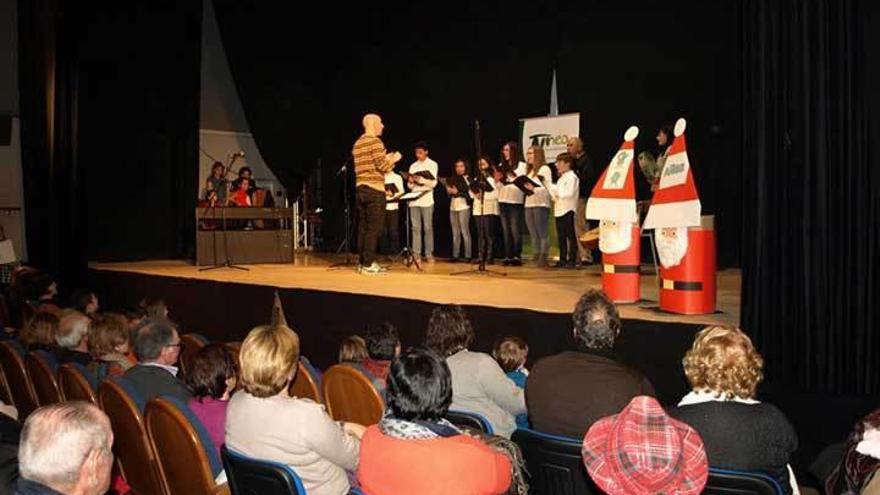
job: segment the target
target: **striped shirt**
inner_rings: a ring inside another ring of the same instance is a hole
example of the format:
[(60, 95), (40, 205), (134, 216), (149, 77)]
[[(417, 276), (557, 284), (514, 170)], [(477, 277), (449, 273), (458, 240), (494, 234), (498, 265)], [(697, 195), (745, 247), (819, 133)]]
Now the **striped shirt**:
[(384, 193), (384, 174), (393, 169), (393, 164), (388, 161), (386, 157), (386, 152), (383, 142), (377, 137), (364, 134), (355, 142), (352, 152), (354, 160), (356, 183), (357, 186), (364, 185)]

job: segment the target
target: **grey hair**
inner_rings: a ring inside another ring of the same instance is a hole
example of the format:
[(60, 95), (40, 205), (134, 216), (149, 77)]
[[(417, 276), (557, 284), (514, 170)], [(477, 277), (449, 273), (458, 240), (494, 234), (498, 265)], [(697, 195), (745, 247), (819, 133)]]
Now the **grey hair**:
[(71, 349), (76, 348), (87, 334), (90, 326), (90, 319), (86, 316), (78, 311), (74, 310), (66, 310), (62, 312), (57, 333), (55, 337), (57, 344), (61, 347)]
[(82, 467), (91, 452), (97, 450), (106, 455), (111, 455), (112, 443), (112, 430), (107, 416), (97, 407), (89, 403), (81, 401), (72, 401), (43, 407), (38, 409), (29, 416), (22, 429), (18, 455), (20, 472), (22, 477), (57, 489), (74, 486), (78, 481)]

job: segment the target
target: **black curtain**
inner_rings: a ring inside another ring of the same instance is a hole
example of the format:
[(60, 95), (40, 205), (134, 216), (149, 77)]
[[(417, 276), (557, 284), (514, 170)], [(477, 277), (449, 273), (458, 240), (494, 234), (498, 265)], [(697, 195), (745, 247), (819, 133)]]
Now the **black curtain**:
[(787, 0), (775, 2), (749, 0), (742, 3), (743, 29), (743, 209), (743, 325), (755, 338), (764, 355), (769, 377), (782, 383), (835, 392), (880, 393), (880, 338), (878, 300), (878, 157), (871, 145), (872, 127), (877, 125), (876, 94), (877, 78), (867, 72), (870, 62), (876, 63), (878, 43), (868, 41), (868, 1), (849, 0)]
[(21, 119), (27, 237), (31, 263), (58, 273), (67, 285), (82, 281), (87, 259), (135, 259), (180, 257), (192, 253), (197, 169), (199, 65), (201, 34), (201, 7), (199, 2), (156, 1), (152, 2), (78, 2), (70, 0), (19, 0)]

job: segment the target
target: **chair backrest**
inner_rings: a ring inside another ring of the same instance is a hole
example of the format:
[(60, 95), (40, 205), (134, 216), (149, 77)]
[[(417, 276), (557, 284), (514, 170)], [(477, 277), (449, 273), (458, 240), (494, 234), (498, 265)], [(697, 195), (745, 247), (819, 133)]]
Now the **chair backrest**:
[(512, 434), (512, 439), (522, 451), (529, 477), (530, 493), (545, 495), (574, 495), (602, 493), (591, 480), (582, 460), (581, 451), (582, 442), (577, 439), (546, 434), (527, 429), (518, 429)]
[(197, 333), (190, 333), (180, 336), (180, 341), (181, 347), (178, 362), (180, 369), (180, 376), (184, 378), (191, 367), (192, 361), (199, 350), (210, 343), (209, 339)]
[(28, 375), (30, 378), (39, 406), (45, 406), (63, 401), (56, 377), (56, 371), (58, 367), (57, 361), (53, 355), (46, 351), (42, 350), (37, 350), (28, 354), (25, 360)]
[(718, 495), (781, 495), (786, 493), (775, 478), (763, 473), (737, 471), (710, 467), (708, 479), (703, 494)]
[(298, 475), (287, 465), (271, 461), (255, 459), (234, 451), (223, 445), (221, 449), (222, 462), (225, 469), (230, 490), (232, 495), (307, 495), (302, 483)]
[(124, 377), (113, 377), (102, 382), (98, 392), (98, 400), (101, 407), (109, 417), (114, 435), (114, 452), (119, 462), (121, 474), (134, 493), (162, 495), (166, 493), (162, 482), (155, 454), (147, 436), (140, 404), (144, 403), (143, 399), (129, 382)]
[(319, 403), (324, 403), (323, 398), (318, 385), (318, 381), (309, 367), (301, 359), (298, 365), (298, 370), (294, 379), (289, 386), (289, 394), (294, 397), (307, 398)]
[(14, 404), (18, 412), (19, 421), (23, 422), (30, 413), (38, 407), (36, 396), (26, 370), (23, 349), (14, 341), (2, 341), (0, 345), (0, 363)]
[(98, 387), (98, 383), (97, 379), (91, 371), (80, 363), (67, 363), (60, 366), (58, 370), (58, 384), (63, 398), (67, 401), (72, 401), (77, 400), (90, 402), (96, 405), (98, 404), (96, 391)]
[(351, 367), (342, 365), (333, 365), (323, 376), (323, 394), (328, 412), (335, 420), (358, 423), (364, 425), (370, 425), (378, 423), (384, 412), (384, 402), (368, 377)]
[(467, 428), (479, 432), (491, 435), (495, 433), (487, 418), (480, 414), (471, 412), (449, 410), (446, 415), (446, 419), (453, 424), (457, 426)]
[(216, 487), (215, 478), (221, 473), (222, 465), (216, 447), (202, 424), (185, 403), (173, 397), (165, 396), (148, 401), (145, 417), (148, 438), (157, 458), (160, 472), (168, 493), (172, 494), (183, 493), (196, 495), (213, 493)]

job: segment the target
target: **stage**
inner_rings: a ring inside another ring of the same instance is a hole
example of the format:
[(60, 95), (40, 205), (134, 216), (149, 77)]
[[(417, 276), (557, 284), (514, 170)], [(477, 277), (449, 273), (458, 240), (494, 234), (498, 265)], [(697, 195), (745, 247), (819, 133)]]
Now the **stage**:
[[(421, 272), (398, 263), (390, 263), (389, 271), (380, 275), (368, 276), (356, 273), (353, 267), (330, 268), (332, 264), (343, 261), (345, 256), (307, 253), (298, 253), (291, 264), (242, 265), (250, 270), (244, 271), (227, 268), (205, 271), (186, 261), (164, 260), (124, 263), (92, 263), (92, 270), (143, 274), (156, 276), (275, 287), (378, 296), (435, 303), (452, 303), (500, 308), (516, 308), (551, 313), (570, 313), (581, 294), (589, 288), (601, 288), (600, 266), (594, 265), (573, 270), (540, 269), (529, 266), (515, 267), (490, 266), (491, 271), (505, 274), (459, 273), (474, 269), (476, 265), (438, 261), (432, 264), (423, 263)], [(641, 279), (642, 302), (619, 305), (623, 318), (655, 321), (700, 324), (739, 324), (741, 276), (739, 270), (725, 270), (718, 273), (718, 293), (716, 314), (688, 316), (660, 312), (657, 306), (657, 281), (649, 265)]]

